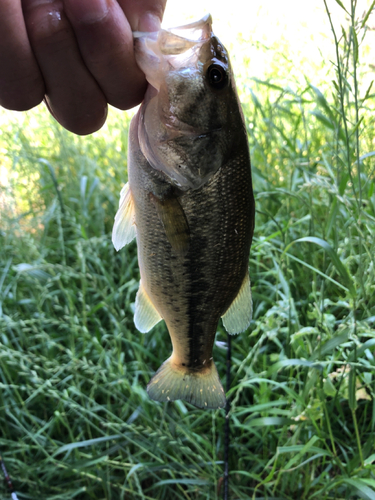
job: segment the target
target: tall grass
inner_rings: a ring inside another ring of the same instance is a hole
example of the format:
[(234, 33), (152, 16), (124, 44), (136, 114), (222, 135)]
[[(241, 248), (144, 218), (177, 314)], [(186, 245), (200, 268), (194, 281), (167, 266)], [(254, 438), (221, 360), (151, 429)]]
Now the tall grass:
[[(40, 109), (23, 116), (22, 122), (8, 115), (0, 134), (0, 158), (9, 175), (0, 195), (0, 449), (20, 499), (216, 499), (222, 496), (224, 411), (202, 411), (182, 402), (159, 404), (150, 400), (144, 390), (151, 375), (171, 352), (166, 329), (162, 324), (144, 336), (133, 325), (133, 308), (139, 277), (134, 243), (116, 254), (109, 239), (121, 187), (126, 180), (128, 114), (112, 111), (110, 120), (101, 132), (81, 139), (63, 130)], [(256, 230), (250, 261), (255, 317), (249, 330), (232, 341), (230, 497), (234, 499), (375, 499), (375, 389), (374, 385), (375, 351), (374, 245), (375, 217), (374, 173), (375, 169), (374, 90), (369, 84), (361, 47), (372, 16), (359, 18), (354, 0), (342, 6), (347, 9), (347, 25), (332, 38), (337, 50), (332, 69), (332, 84), (317, 84), (309, 73), (302, 82), (287, 78), (293, 63), (284, 58), (264, 81), (243, 74), (238, 79), (249, 133), (257, 207)], [(221, 376), (225, 375), (226, 335), (220, 324), (214, 354)], [(1, 484), (0, 497), (7, 499), (6, 486)]]

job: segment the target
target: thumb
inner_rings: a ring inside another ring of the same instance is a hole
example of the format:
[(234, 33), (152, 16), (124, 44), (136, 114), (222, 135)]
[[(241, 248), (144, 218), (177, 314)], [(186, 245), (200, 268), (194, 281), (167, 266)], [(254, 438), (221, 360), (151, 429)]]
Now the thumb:
[(118, 0), (118, 2), (124, 12), (127, 19), (133, 31), (159, 31), (161, 23), (167, 0)]

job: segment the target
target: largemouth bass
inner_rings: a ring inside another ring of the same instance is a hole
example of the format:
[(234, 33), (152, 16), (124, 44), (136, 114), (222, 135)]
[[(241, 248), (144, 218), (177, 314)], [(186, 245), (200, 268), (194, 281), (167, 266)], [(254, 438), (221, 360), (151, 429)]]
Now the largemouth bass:
[(128, 182), (122, 190), (113, 230), (113, 242), (117, 251), (136, 237), (141, 280), (135, 303), (134, 325), (142, 332), (147, 332), (162, 319), (166, 322), (173, 346), (172, 356), (164, 362), (148, 384), (147, 390), (150, 397), (158, 401), (185, 400), (200, 408), (219, 408), (225, 405), (226, 399), (211, 353), (220, 317), (230, 335), (244, 331), (251, 321), (252, 305), (248, 265), (255, 213), (247, 135), (227, 51), (213, 33), (211, 16), (207, 16), (200, 21), (178, 28), (150, 33), (134, 33), (136, 61), (145, 74), (149, 84), (143, 103), (129, 126)]

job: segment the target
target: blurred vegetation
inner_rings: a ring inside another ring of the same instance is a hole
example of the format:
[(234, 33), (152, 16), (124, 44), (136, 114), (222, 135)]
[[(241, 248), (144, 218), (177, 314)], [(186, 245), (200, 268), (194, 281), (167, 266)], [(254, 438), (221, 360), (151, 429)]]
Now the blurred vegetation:
[[(182, 402), (161, 404), (150, 401), (145, 390), (149, 378), (171, 351), (166, 327), (159, 324), (150, 334), (141, 335), (133, 325), (133, 306), (139, 278), (135, 243), (116, 253), (109, 238), (121, 188), (127, 179), (127, 137), (130, 115), (113, 111), (104, 129), (90, 137), (77, 137), (59, 127), (42, 108), (18, 117), (2, 110), (0, 138), (0, 216), (0, 450), (20, 499), (216, 499), (222, 496), (224, 411), (202, 411)], [(347, 26), (334, 36), (337, 58), (331, 66), (331, 81), (320, 87), (308, 73), (303, 81), (287, 80), (293, 63), (281, 57), (262, 82), (243, 71), (237, 78), (250, 141), (257, 211), (255, 236), (250, 261), (255, 316), (249, 330), (232, 340), (232, 353), (230, 499), (375, 499), (375, 295), (374, 291), (375, 219), (375, 132), (374, 128), (375, 90), (369, 82), (368, 67), (361, 50), (369, 16), (357, 17), (354, 0), (347, 3)], [(225, 374), (226, 334), (220, 324), (214, 354), (220, 375)], [(5, 483), (0, 484), (0, 498), (8, 498)]]

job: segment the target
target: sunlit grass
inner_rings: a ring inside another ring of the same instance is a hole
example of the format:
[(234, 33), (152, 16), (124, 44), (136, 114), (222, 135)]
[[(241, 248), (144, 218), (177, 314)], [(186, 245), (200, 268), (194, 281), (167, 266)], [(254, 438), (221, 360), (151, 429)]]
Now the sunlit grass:
[[(204, 412), (184, 403), (158, 404), (149, 399), (144, 388), (153, 372), (170, 353), (166, 327), (159, 325), (147, 335), (140, 334), (133, 325), (133, 305), (139, 278), (135, 244), (116, 253), (109, 238), (121, 188), (127, 177), (127, 135), (130, 115), (111, 110), (108, 125), (91, 137), (77, 137), (61, 129), (42, 108), (20, 116), (3, 112), (0, 140), (1, 185), (0, 275), (0, 450), (20, 498), (77, 499), (216, 499), (222, 496), (224, 411)], [(364, 42), (355, 69), (349, 18), (345, 25), (346, 38), (338, 40), (338, 60), (321, 60), (321, 75), (330, 75), (325, 81), (318, 78), (314, 67), (304, 66), (302, 79), (293, 70), (293, 61), (277, 47), (256, 46), (272, 63), (264, 74), (257, 73), (244, 49), (233, 54), (250, 142), (257, 210), (255, 235), (250, 260), (255, 317), (249, 330), (233, 339), (230, 471), (230, 493), (232, 499), (375, 499), (375, 395), (374, 378), (375, 316), (374, 265), (375, 245), (374, 134), (375, 89), (368, 87), (369, 61)], [(225, 373), (226, 334), (220, 325), (215, 353), (220, 375)], [(5, 485), (0, 485), (0, 498), (7, 498)], [(357, 23), (357, 40), (365, 32)], [(331, 38), (331, 54), (335, 55), (335, 45)], [(352, 80), (357, 71), (358, 90)]]

